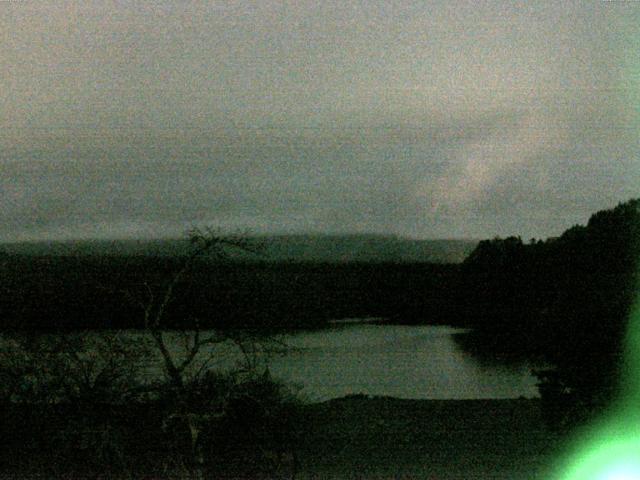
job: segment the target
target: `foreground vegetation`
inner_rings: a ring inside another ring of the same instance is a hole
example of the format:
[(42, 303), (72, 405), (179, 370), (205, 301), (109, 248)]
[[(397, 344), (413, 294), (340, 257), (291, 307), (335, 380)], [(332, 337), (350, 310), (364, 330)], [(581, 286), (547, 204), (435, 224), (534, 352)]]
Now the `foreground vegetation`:
[(121, 382), (114, 370), (102, 370), (89, 386), (80, 377), (72, 378), (49, 368), (45, 384), (27, 391), (14, 392), (0, 403), (0, 423), (4, 440), (0, 455), (0, 475), (12, 478), (237, 478), (294, 478), (297, 467), (294, 448), (299, 434), (301, 405), (289, 390), (263, 373), (236, 371), (224, 374), (208, 373), (184, 385), (180, 395), (170, 383), (161, 383), (136, 389), (134, 381)]
[[(47, 417), (30, 412), (6, 425), (17, 436), (0, 452), (3, 467), (0, 478), (107, 478), (116, 479), (235, 478), (358, 479), (421, 478), (455, 479), (484, 478), (519, 480), (545, 479), (563, 439), (546, 428), (538, 400), (406, 400), (354, 396), (321, 403), (297, 405), (294, 410), (277, 411), (270, 417), (262, 416), (257, 409), (246, 410), (246, 396), (227, 417), (209, 425), (205, 438), (207, 457), (204, 467), (197, 472), (189, 467), (183, 433), (162, 428), (160, 410), (134, 404), (123, 410), (86, 412), (82, 418), (71, 413), (72, 422), (63, 421), (71, 410), (47, 407)], [(275, 418), (288, 419), (284, 424)]]
[[(295, 475), (295, 458), (288, 452), (293, 444), (297, 401), (284, 387), (273, 380), (261, 362), (277, 343), (273, 336), (263, 333), (256, 335), (244, 328), (202, 331), (198, 317), (186, 316), (181, 326), (182, 352), (176, 352), (167, 341), (167, 311), (175, 299), (176, 289), (198, 261), (208, 255), (223, 260), (229, 247), (251, 252), (257, 248), (243, 238), (221, 236), (210, 230), (194, 230), (188, 235), (192, 248), (159, 284), (143, 283), (144, 290), (125, 288), (121, 293), (137, 308), (143, 335), (131, 336), (112, 330), (91, 336), (86, 330), (70, 332), (60, 328), (34, 328), (6, 329), (0, 338), (0, 403), (2, 407), (2, 432), (9, 441), (5, 442), (3, 467), (9, 475), (42, 475), (90, 477), (106, 473), (114, 478), (150, 475), (169, 477), (202, 478), (206, 475), (275, 475), (285, 465), (288, 475)], [(234, 370), (223, 372), (214, 371), (211, 366), (217, 354), (215, 347), (231, 341), (243, 355)], [(156, 352), (165, 378), (160, 381), (144, 381), (143, 366)], [(287, 452), (288, 463), (282, 461)]]

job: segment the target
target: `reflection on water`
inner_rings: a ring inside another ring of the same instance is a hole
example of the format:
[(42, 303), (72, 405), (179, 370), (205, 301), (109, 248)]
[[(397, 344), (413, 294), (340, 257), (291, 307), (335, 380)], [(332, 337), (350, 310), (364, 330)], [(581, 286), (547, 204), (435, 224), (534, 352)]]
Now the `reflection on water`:
[(364, 324), (351, 324), (325, 330), (288, 335), (286, 341), (296, 349), (291, 354), (271, 360), (271, 371), (275, 376), (301, 385), (303, 393), (312, 400), (321, 400), (357, 393), (373, 395), (386, 395), (407, 398), (458, 399), (537, 397), (536, 381), (527, 365), (488, 365), (478, 361), (458, 348), (452, 334), (461, 331), (449, 327), (433, 326), (407, 326)]

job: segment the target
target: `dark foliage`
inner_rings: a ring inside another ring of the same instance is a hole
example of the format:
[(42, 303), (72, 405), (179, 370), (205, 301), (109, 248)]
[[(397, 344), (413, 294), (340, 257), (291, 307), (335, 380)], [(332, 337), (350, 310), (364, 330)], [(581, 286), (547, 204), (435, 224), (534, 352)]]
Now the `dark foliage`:
[(612, 209), (595, 213), (585, 226), (574, 226), (558, 238), (527, 243), (515, 237), (482, 241), (463, 264), (458, 293), (458, 305), (463, 305), (461, 314), (476, 330), (468, 342), (487, 347), (495, 353), (526, 355), (544, 360), (552, 366), (552, 370), (539, 372), (541, 395), (556, 405), (566, 405), (565, 415), (583, 417), (584, 410), (598, 412), (615, 396), (620, 376), (621, 356), (627, 319), (637, 286), (636, 263), (639, 254), (640, 214), (640, 200), (631, 200)]
[(301, 405), (289, 390), (266, 374), (240, 379), (233, 374), (216, 374), (212, 373), (187, 386), (189, 410), (201, 418), (199, 446), (204, 455), (202, 463), (196, 466), (192, 464), (190, 433), (184, 423), (170, 414), (176, 410), (171, 403), (171, 386), (156, 385), (158, 395), (151, 399), (116, 404), (104, 401), (99, 395), (81, 400), (69, 399), (58, 402), (0, 402), (0, 431), (3, 437), (3, 447), (0, 451), (1, 474), (31, 478), (49, 477), (54, 478), (199, 478), (204, 474), (208, 477), (255, 478), (260, 475), (270, 478), (277, 474), (287, 475), (281, 478), (293, 478), (295, 471), (295, 451), (299, 428)]
[[(451, 274), (457, 267), (453, 265), (419, 264), (296, 264), (242, 263), (214, 261), (204, 258), (197, 260), (175, 287), (173, 297), (165, 315), (164, 326), (170, 328), (178, 328), (198, 317), (202, 328), (245, 326), (281, 328), (314, 327), (334, 318), (376, 316), (422, 321), (426, 318), (435, 323), (447, 323), (439, 307), (447, 304)], [(131, 295), (144, 298), (149, 288), (158, 296), (166, 286), (166, 279), (179, 269), (184, 260), (180, 257), (128, 256), (93, 257), (37, 256), (10, 255), (0, 265), (2, 280), (0, 287), (0, 319), (3, 328), (48, 330), (118, 328), (142, 328), (140, 306), (130, 300)]]

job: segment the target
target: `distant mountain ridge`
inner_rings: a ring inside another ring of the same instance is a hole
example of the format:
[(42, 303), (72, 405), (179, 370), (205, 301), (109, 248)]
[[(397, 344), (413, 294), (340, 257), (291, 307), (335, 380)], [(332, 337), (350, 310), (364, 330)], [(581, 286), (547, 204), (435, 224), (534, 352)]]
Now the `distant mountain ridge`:
[[(255, 239), (265, 245), (264, 255), (256, 256), (241, 254), (235, 255), (235, 259), (280, 262), (320, 262), (337, 263), (360, 262), (399, 262), (406, 263), (421, 262), (444, 263), (461, 263), (474, 249), (479, 241), (454, 239), (436, 240), (417, 240), (393, 236), (369, 234), (339, 235), (327, 235), (299, 234), (289, 235), (255, 236)], [(9, 253), (32, 255), (137, 255), (170, 256), (183, 254), (189, 245), (184, 239), (156, 239), (154, 240), (88, 240), (21, 242), (0, 244), (0, 250)]]

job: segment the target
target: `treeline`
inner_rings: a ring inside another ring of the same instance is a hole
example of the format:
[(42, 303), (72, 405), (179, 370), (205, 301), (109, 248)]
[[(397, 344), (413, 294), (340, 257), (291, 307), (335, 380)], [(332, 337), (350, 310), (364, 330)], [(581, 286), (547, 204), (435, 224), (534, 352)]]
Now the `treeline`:
[(586, 226), (574, 226), (557, 238), (525, 242), (517, 237), (481, 241), (462, 266), (456, 291), (458, 314), (476, 331), (466, 339), (468, 348), (497, 354), (536, 357), (547, 361), (556, 368), (541, 373), (542, 389), (553, 402), (563, 401), (596, 409), (607, 403), (615, 393), (623, 366), (622, 359), (628, 316), (637, 291), (637, 263), (640, 253), (640, 200), (631, 200), (612, 209), (598, 212), (591, 216)]
[[(429, 318), (433, 323), (447, 323), (440, 313), (450, 294), (456, 265), (385, 263), (243, 263), (215, 261), (204, 258), (197, 262), (175, 287), (171, 302), (167, 308), (165, 327), (192, 326), (196, 318), (201, 328), (247, 327), (272, 328), (308, 328), (323, 325), (327, 320), (339, 318), (377, 316), (400, 320)], [(118, 328), (141, 328), (143, 304), (161, 293), (185, 259), (179, 256), (123, 255), (41, 256), (6, 254), (0, 256), (0, 317), (4, 328), (48, 330)]]

